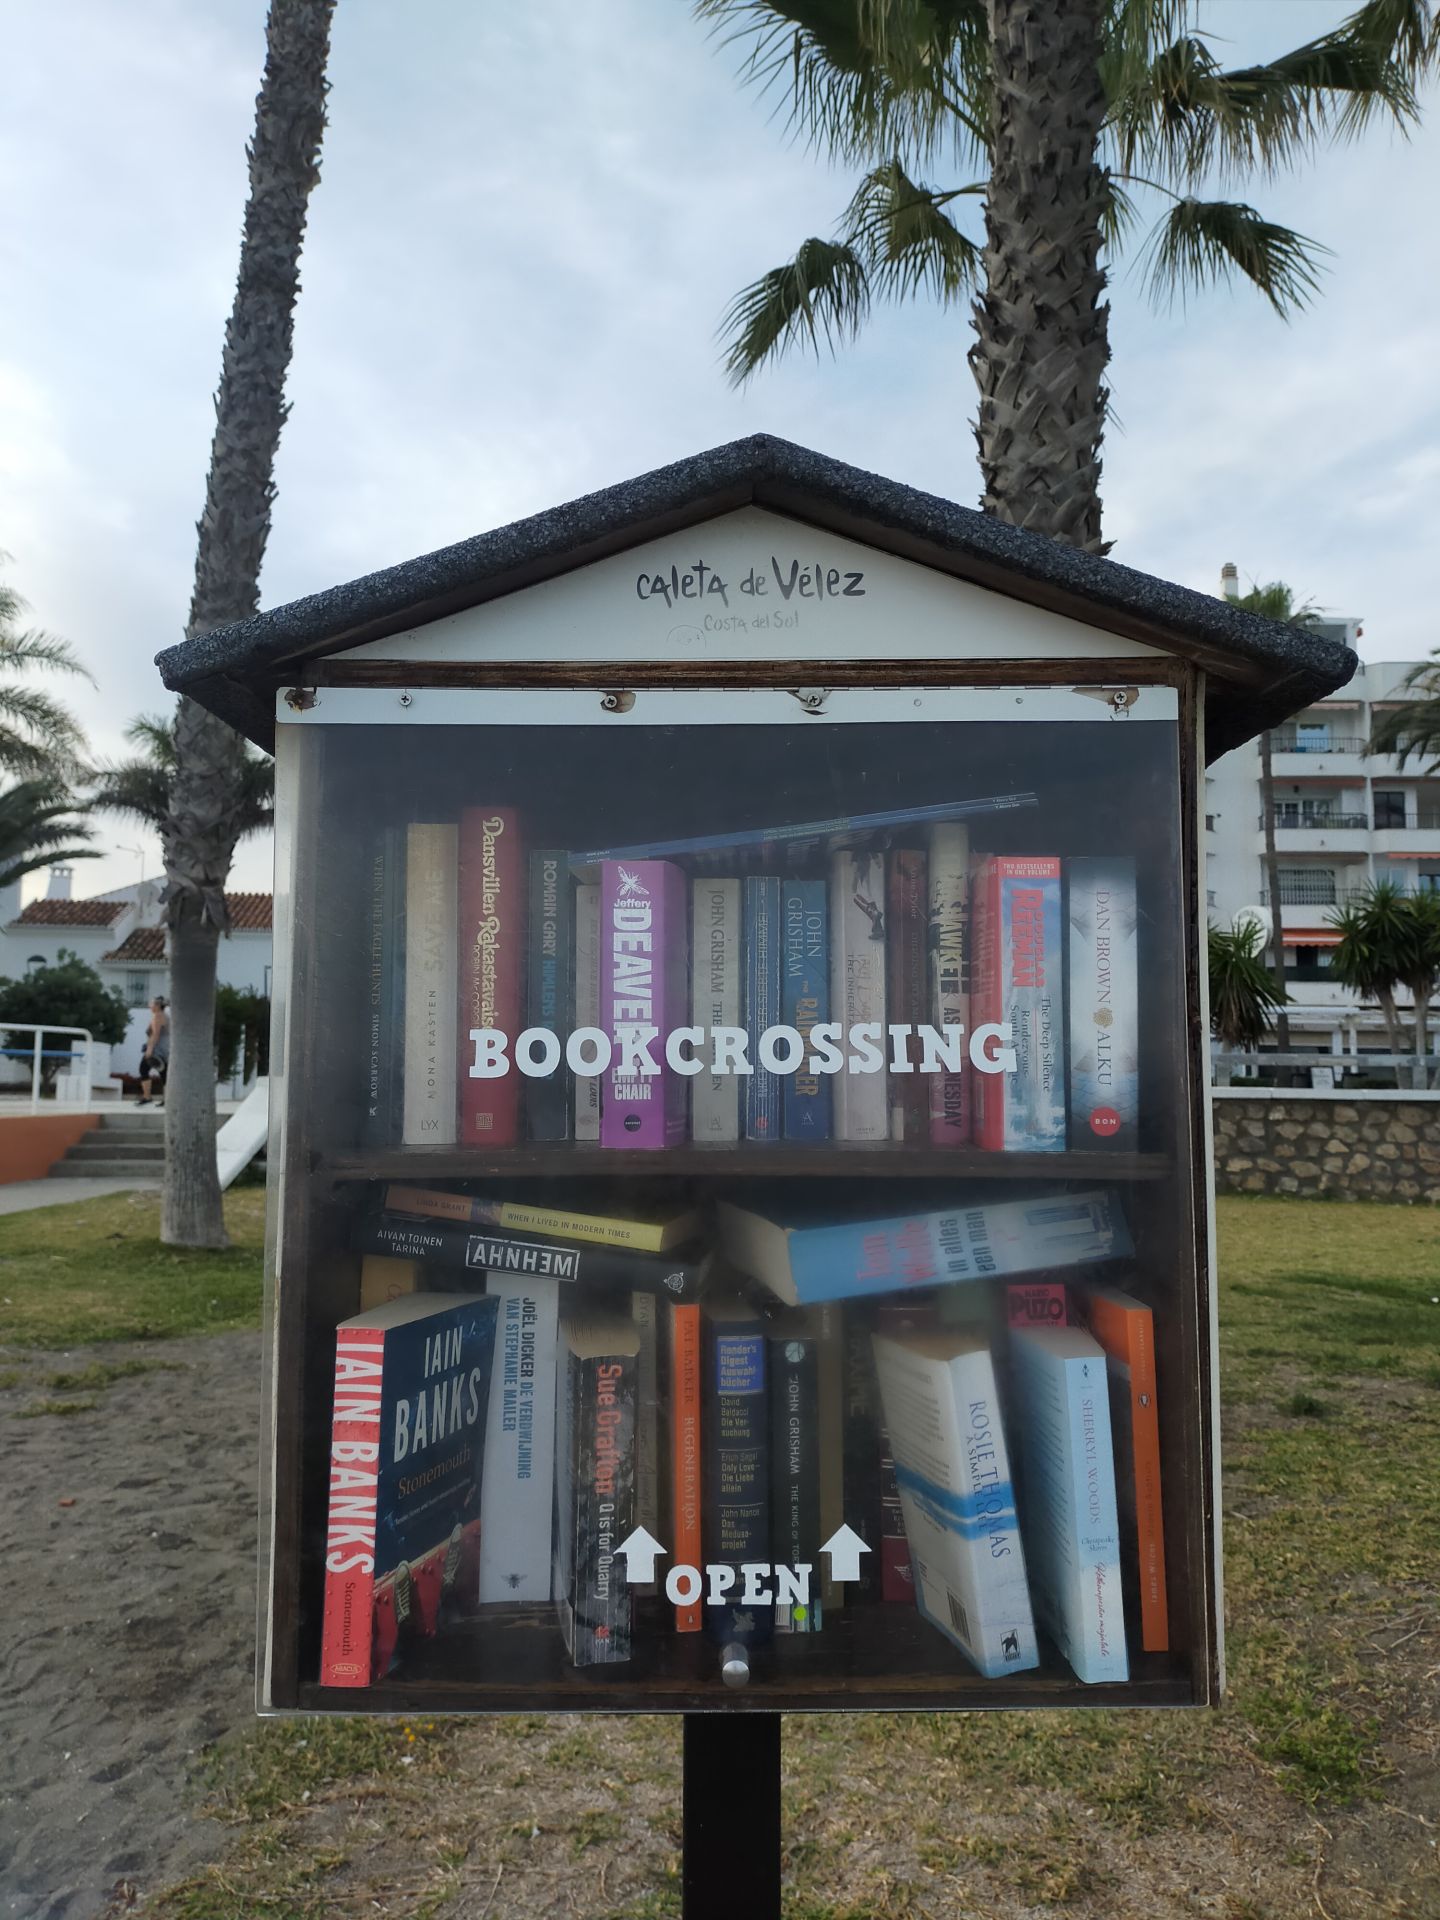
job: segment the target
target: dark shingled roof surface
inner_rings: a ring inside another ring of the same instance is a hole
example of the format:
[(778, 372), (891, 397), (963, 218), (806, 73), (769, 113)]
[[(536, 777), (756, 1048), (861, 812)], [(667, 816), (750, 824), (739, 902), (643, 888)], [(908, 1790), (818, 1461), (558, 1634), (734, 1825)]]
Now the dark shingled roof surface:
[(765, 507), (1067, 615), (1197, 660), (1207, 668), (1207, 751), (1210, 759), (1347, 683), (1359, 661), (1351, 648), (1241, 611), (1221, 599), (1154, 578), (764, 434), (756, 434), (504, 527), (219, 629), (156, 656), (166, 686), (189, 693), (265, 747), (273, 743), (274, 688), (303, 679), (299, 663), (455, 612), (747, 504)]

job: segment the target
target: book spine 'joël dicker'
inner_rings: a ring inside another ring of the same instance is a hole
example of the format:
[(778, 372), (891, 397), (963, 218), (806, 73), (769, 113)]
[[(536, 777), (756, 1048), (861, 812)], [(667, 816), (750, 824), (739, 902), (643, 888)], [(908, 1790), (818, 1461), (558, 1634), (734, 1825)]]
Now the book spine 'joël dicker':
[(976, 1144), (988, 1150), (1064, 1151), (1066, 1144), (1063, 966), (1059, 859), (1045, 856), (992, 856), (981, 863), (973, 877), (974, 947), (972, 1024), (999, 1023), (1009, 1027), (1015, 1062), (1013, 1071), (976, 1074), (972, 1088)]
[(785, 881), (782, 890), (783, 939), (782, 1020), (799, 1033), (805, 1050), (798, 1070), (783, 1079), (783, 1130), (785, 1138), (806, 1141), (827, 1141), (831, 1134), (831, 1089), (829, 1077), (809, 1071), (810, 1034), (815, 1025), (829, 1020), (829, 950), (827, 924), (827, 891), (824, 881)]
[(1076, 1148), (1127, 1150), (1138, 1144), (1138, 986), (1136, 864), (1133, 856), (1075, 857), (1067, 862), (1066, 880), (1069, 938), (1070, 1145)]
[(402, 1144), (431, 1146), (452, 1144), (456, 1137), (456, 828), (445, 824), (411, 824), (407, 831), (405, 908), (406, 946)]
[(744, 1014), (752, 1072), (743, 1080), (743, 1129), (746, 1139), (773, 1142), (780, 1137), (782, 1125), (782, 1093), (780, 1077), (759, 1063), (761, 1035), (780, 1021), (782, 1000), (782, 883), (777, 877), (751, 876), (743, 881), (745, 971)]
[(510, 808), (470, 807), (462, 811), (459, 830), (459, 979), (460, 1143), (507, 1147), (517, 1143), (519, 1126), (519, 1081), (514, 1069), (497, 1078), (475, 1078), (468, 1072), (474, 1056), (469, 1034), (474, 1029), (499, 1030), (511, 1035), (518, 1033), (521, 1002), (521, 958), (524, 935), (523, 872), (517, 814)]
[[(692, 882), (692, 1022), (710, 1032), (722, 1026), (734, 1028), (740, 1024), (742, 929), (740, 880), (731, 878), (697, 879)], [(692, 1137), (698, 1143), (728, 1143), (739, 1139), (740, 1076), (703, 1071), (693, 1079), (691, 1091)]]
[[(529, 857), (528, 958), (526, 992), (527, 1024), (558, 1034), (564, 1033), (571, 1002), (571, 886), (566, 852), (554, 849), (533, 851)], [(529, 1137), (537, 1141), (557, 1141), (569, 1138), (569, 1093), (564, 1065), (557, 1064), (547, 1075), (527, 1079), (525, 1105)]]
[(688, 1006), (687, 880), (679, 867), (664, 861), (604, 861), (601, 870), (601, 1026), (615, 1047), (611, 1067), (604, 1080), (600, 1143), (607, 1148), (655, 1149), (682, 1144), (687, 1136), (688, 1081), (665, 1062), (666, 1036), (686, 1021)]

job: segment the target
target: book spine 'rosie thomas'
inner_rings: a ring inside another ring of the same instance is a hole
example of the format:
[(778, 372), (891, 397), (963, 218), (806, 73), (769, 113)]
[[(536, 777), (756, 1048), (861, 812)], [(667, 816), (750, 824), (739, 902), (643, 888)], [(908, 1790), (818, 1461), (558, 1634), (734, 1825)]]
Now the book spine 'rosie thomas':
[(468, 1036), (475, 1029), (518, 1030), (521, 1001), (521, 959), (524, 919), (522, 894), (523, 872), (517, 814), (510, 808), (470, 807), (462, 811), (459, 829), (459, 881), (460, 1143), (507, 1147), (517, 1143), (519, 1127), (519, 1084), (516, 1075), (480, 1079), (471, 1072), (472, 1048)]
[(603, 1147), (656, 1149), (684, 1143), (687, 1134), (688, 1082), (665, 1058), (664, 1037), (685, 1022), (688, 1005), (687, 948), (687, 882), (679, 867), (660, 861), (605, 861), (601, 869), (601, 1027), (614, 1043), (614, 1059), (603, 1088), (600, 1141)]

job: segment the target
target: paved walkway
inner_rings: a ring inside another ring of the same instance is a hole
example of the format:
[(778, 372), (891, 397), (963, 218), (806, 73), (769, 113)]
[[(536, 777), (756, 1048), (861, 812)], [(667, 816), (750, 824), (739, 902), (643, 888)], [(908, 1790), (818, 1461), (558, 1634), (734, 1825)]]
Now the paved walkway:
[(71, 1203), (131, 1191), (160, 1189), (160, 1180), (136, 1178), (107, 1178), (43, 1179), (0, 1184), (0, 1215)]

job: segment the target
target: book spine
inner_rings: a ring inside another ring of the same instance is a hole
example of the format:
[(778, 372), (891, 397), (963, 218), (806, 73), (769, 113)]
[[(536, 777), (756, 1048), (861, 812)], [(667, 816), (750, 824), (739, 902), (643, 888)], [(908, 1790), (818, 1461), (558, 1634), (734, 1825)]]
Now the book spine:
[(403, 1063), (404, 1003), (403, 943), (405, 919), (405, 830), (391, 827), (380, 833), (372, 857), (369, 878), (366, 964), (367, 1007), (361, 1143), (370, 1147), (396, 1144), (403, 1105), (402, 1067)]
[(774, 1141), (781, 1135), (781, 1077), (759, 1064), (760, 1037), (781, 1020), (783, 922), (780, 879), (762, 876), (744, 880), (745, 1017), (751, 1073), (743, 1078), (744, 1136), (750, 1140)]
[[(817, 1392), (818, 1396), (820, 1543), (827, 1542), (844, 1523), (845, 1499), (844, 1472), (845, 1359), (843, 1310), (834, 1303), (822, 1303), (816, 1310), (817, 1340)], [(824, 1608), (834, 1609), (845, 1605), (848, 1583), (835, 1580), (829, 1555), (821, 1561), (819, 1591)]]
[(485, 1289), (499, 1298), (483, 1466), (478, 1601), (546, 1603), (552, 1595), (552, 1534), (554, 1479), (555, 1402), (559, 1283), (542, 1279), (517, 1290), (507, 1281), (491, 1279)]
[(366, 1687), (372, 1680), (373, 1608), (380, 1459), (384, 1331), (343, 1327), (337, 1330), (320, 1678), (323, 1686)]
[(1130, 1150), (1138, 1143), (1138, 982), (1136, 868), (1133, 858), (1116, 857), (1069, 859), (1066, 873), (1069, 932), (1070, 1145), (1076, 1148)]
[(1074, 1358), (1065, 1362), (1070, 1457), (1082, 1644), (1071, 1653), (1078, 1677), (1089, 1683), (1128, 1678), (1113, 1445), (1109, 1406), (1108, 1364), (1097, 1345), (1095, 1360)]
[[(929, 1002), (934, 1023), (941, 1031), (957, 1025), (968, 1033), (970, 1017), (970, 865), (969, 832), (965, 825), (945, 823), (931, 829), (928, 917)], [(946, 1067), (928, 1079), (929, 1134), (933, 1145), (965, 1146), (971, 1142), (973, 1126), (970, 1073)]]
[(634, 1528), (636, 1365), (634, 1356), (614, 1355), (582, 1360), (569, 1356), (574, 1507), (565, 1530), (569, 1544), (568, 1647), (575, 1666), (622, 1663), (630, 1659), (632, 1601), (616, 1549)]
[(1170, 1646), (1165, 1556), (1156, 1370), (1152, 1313), (1147, 1310), (1137, 1314), (1131, 1347), (1128, 1386), (1133, 1462), (1142, 1644), (1144, 1651), (1167, 1651)]
[[(529, 856), (528, 964), (526, 997), (527, 1025), (551, 1032), (563, 1043), (571, 999), (571, 887), (567, 854), (562, 850), (540, 850)], [(526, 1079), (525, 1106), (530, 1138), (537, 1141), (562, 1141), (570, 1136), (569, 1091), (564, 1064), (557, 1064), (548, 1075)]]
[[(702, 1567), (702, 1359), (701, 1310), (697, 1304), (675, 1305), (670, 1310), (670, 1372), (671, 1462), (671, 1531), (673, 1563)], [(693, 1603), (675, 1605), (676, 1632), (698, 1632), (702, 1625), (702, 1607), (698, 1598)]]
[(517, 814), (511, 809), (474, 807), (462, 811), (459, 830), (460, 1076), (460, 1143), (507, 1147), (517, 1143), (519, 1130), (519, 1078), (513, 1059), (504, 1075), (489, 1080), (472, 1077), (472, 1030), (489, 1029), (503, 1031), (512, 1049), (520, 1028), (522, 952), (524, 935), (523, 870)]
[(1060, 890), (1060, 861), (1049, 857), (992, 857), (982, 869), (983, 946), (977, 924), (977, 978), (981, 983), (982, 1018), (1008, 1026), (1015, 1063), (1013, 1070), (975, 1076), (982, 1083), (977, 1143), (988, 1150), (1064, 1151), (1066, 1143)]
[(1067, 1290), (1064, 1282), (1046, 1281), (1010, 1282), (1005, 1286), (1006, 1307), (1006, 1322), (1009, 1327), (1064, 1326), (1070, 1323)]
[[(631, 1318), (638, 1332), (635, 1474), (635, 1524), (659, 1538), (661, 1529), (659, 1486), (661, 1457), (660, 1451), (659, 1304), (653, 1292), (634, 1291), (630, 1303)], [(653, 1591), (653, 1584), (635, 1589), (640, 1592)]]
[(708, 1497), (704, 1525), (708, 1538), (706, 1566), (727, 1566), (735, 1576), (724, 1601), (711, 1606), (707, 1592), (704, 1621), (709, 1632), (720, 1641), (757, 1639), (772, 1622), (769, 1609), (743, 1605), (744, 1563), (766, 1563), (770, 1552), (768, 1404), (766, 1385), (766, 1335), (758, 1324), (741, 1328), (713, 1327), (708, 1361), (710, 1393), (705, 1422)]
[(684, 1143), (687, 1131), (687, 1081), (665, 1062), (666, 1035), (683, 1023), (688, 1005), (686, 881), (679, 868), (665, 862), (605, 863), (602, 868), (602, 1027), (612, 1040), (617, 1058), (606, 1076), (602, 1099), (601, 1145), (609, 1148), (658, 1149)]
[(831, 1022), (839, 1024), (847, 1065), (834, 1078), (834, 1133), (839, 1140), (879, 1142), (888, 1139), (890, 1130), (888, 1085), (885, 1069), (886, 982), (885, 977), (885, 878), (882, 854), (843, 850), (832, 855), (830, 872)]
[(444, 1145), (456, 1141), (456, 831), (454, 825), (415, 825), (407, 830), (405, 1020), (402, 1143), (408, 1145)]
[(394, 1212), (467, 1224), (504, 1229), (526, 1235), (549, 1236), (591, 1244), (655, 1253), (663, 1251), (669, 1230), (668, 1223), (575, 1213), (519, 1203), (480, 1200), (463, 1194), (392, 1183), (385, 1188), (384, 1205)]
[(887, 942), (886, 964), (887, 1014), (889, 1025), (909, 1027), (909, 1037), (901, 1041), (890, 1035), (888, 1066), (891, 1140), (916, 1142), (929, 1138), (929, 1091), (926, 1078), (919, 1073), (920, 1050), (914, 1029), (930, 1017), (927, 949), (929, 912), (926, 854), (914, 848), (893, 850), (886, 856)]
[(681, 1302), (698, 1298), (703, 1282), (702, 1261), (631, 1252), (611, 1247), (563, 1243), (511, 1231), (475, 1231), (448, 1221), (430, 1221), (395, 1215), (368, 1215), (358, 1221), (351, 1237), (352, 1250), (398, 1263), (427, 1265), (431, 1270), (431, 1283), (443, 1287), (444, 1276), (481, 1271), (501, 1276), (561, 1280), (591, 1289), (643, 1290)]
[(359, 1310), (363, 1313), (420, 1289), (420, 1266), (416, 1260), (380, 1255), (366, 1255), (361, 1260)]
[[(575, 890), (574, 913), (575, 921), (574, 1028), (600, 1027), (600, 889), (598, 884), (581, 884)], [(574, 1120), (576, 1141), (596, 1142), (600, 1140), (601, 1078), (595, 1074), (576, 1076), (574, 1090)]]
[(824, 881), (786, 882), (782, 885), (783, 941), (782, 1021), (800, 1033), (803, 1051), (797, 1071), (783, 1077), (783, 1129), (785, 1138), (822, 1143), (831, 1137), (831, 1077), (809, 1071), (810, 1037), (815, 1024), (829, 1021), (829, 960), (827, 890)]
[(969, 1518), (962, 1532), (976, 1592), (976, 1616), (972, 1622), (982, 1672), (991, 1677), (1038, 1664), (1030, 1590), (994, 1362), (987, 1348), (956, 1357), (950, 1364), (951, 1386), (960, 1435), (962, 1510)]
[[(741, 884), (737, 879), (695, 880), (692, 884), (692, 1022), (713, 1034), (718, 1027), (738, 1028), (741, 1015), (741, 963), (742, 941)], [(697, 1142), (727, 1143), (739, 1139), (740, 1077), (734, 1074), (719, 1075), (706, 1071), (694, 1078), (691, 1091), (693, 1139)]]
[(869, 1600), (880, 1598), (881, 1586), (879, 1542), (881, 1538), (882, 1462), (880, 1410), (869, 1321), (863, 1310), (852, 1308), (842, 1313), (844, 1344), (844, 1414), (842, 1460), (844, 1521), (872, 1551), (861, 1557), (859, 1578), (854, 1584), (854, 1597)]
[[(882, 1601), (893, 1604), (915, 1604), (914, 1576), (890, 1434), (881, 1418), (877, 1438), (879, 1466), (880, 1524), (879, 1556)], [(882, 1300), (876, 1310), (876, 1328), (881, 1335), (899, 1336), (927, 1322), (928, 1312), (917, 1312), (909, 1300)]]
[(817, 1355), (815, 1338), (793, 1330), (771, 1334), (768, 1344), (771, 1464), (771, 1559), (776, 1567), (805, 1568), (810, 1585), (803, 1597), (781, 1603), (778, 1572), (774, 1626), (777, 1633), (819, 1631), (824, 1611), (819, 1593), (820, 1495), (820, 1458)]

